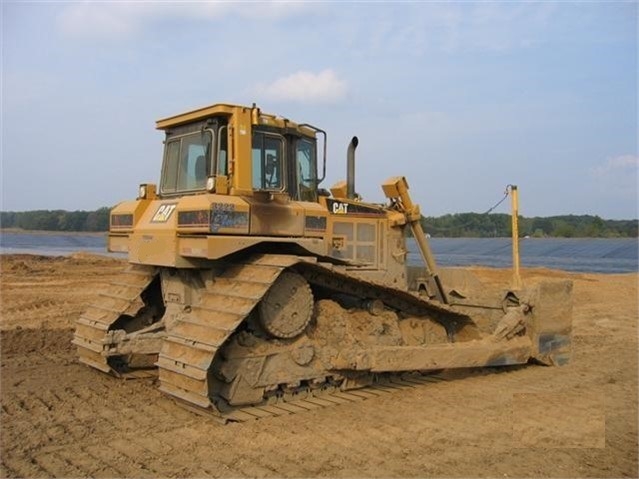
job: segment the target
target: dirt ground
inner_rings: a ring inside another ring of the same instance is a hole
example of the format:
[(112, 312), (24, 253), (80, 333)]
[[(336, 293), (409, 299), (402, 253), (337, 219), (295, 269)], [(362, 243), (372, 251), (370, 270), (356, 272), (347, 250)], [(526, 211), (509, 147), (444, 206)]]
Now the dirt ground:
[[(637, 368), (638, 274), (611, 275), (575, 274), (539, 269), (524, 271), (524, 280), (542, 277), (571, 278), (574, 282), (574, 318), (573, 359), (569, 365), (557, 368), (537, 366), (449, 372), (446, 380), (355, 403), (251, 422), (222, 425), (182, 409), (158, 391), (153, 379), (121, 381), (78, 364), (71, 342), (73, 324), (89, 299), (124, 266), (121, 260), (78, 254), (63, 258), (17, 255), (1, 256), (1, 434), (1, 477), (422, 477), (637, 477)], [(482, 281), (503, 282), (509, 274), (500, 270), (474, 269)]]

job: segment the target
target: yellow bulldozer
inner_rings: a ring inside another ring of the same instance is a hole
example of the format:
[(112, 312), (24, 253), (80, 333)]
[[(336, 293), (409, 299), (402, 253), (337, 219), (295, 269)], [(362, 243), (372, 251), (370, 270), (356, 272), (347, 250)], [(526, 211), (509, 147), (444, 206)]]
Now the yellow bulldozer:
[[(111, 210), (108, 251), (128, 254), (128, 268), (99, 295), (78, 320), (73, 340), (82, 363), (119, 377), (158, 376), (159, 389), (195, 411), (208, 412), (225, 420), (245, 420), (332, 404), (417, 380), (431, 371), (453, 368), (503, 366), (527, 363), (561, 364), (569, 359), (571, 338), (571, 283), (566, 281), (540, 282), (529, 288), (490, 293), (489, 289), (474, 287), (475, 297), (452, 281), (460, 274), (440, 275), (422, 227), (420, 208), (411, 201), (407, 180), (400, 175), (382, 183), (385, 204), (366, 203), (355, 193), (355, 151), (359, 141), (354, 136), (347, 150), (347, 179), (326, 190), (319, 187), (325, 175), (327, 135), (321, 128), (265, 113), (256, 106), (217, 104), (157, 121), (156, 127), (165, 133), (163, 165), (159, 184), (140, 184), (137, 200), (121, 202)], [(413, 237), (423, 260), (422, 267), (407, 265), (407, 237)]]

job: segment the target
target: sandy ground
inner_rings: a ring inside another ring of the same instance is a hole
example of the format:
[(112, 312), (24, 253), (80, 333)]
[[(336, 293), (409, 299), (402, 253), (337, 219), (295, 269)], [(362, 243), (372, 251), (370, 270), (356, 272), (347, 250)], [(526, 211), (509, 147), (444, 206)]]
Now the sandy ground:
[[(91, 297), (123, 267), (119, 260), (78, 254), (61, 259), (22, 255), (1, 256), (1, 452), (0, 473), (2, 477), (306, 477), (637, 477), (637, 324), (638, 308), (637, 275), (572, 274), (547, 270), (524, 270), (524, 280), (536, 277), (571, 278), (574, 282), (574, 314), (573, 361), (559, 369), (539, 366), (452, 372), (445, 375), (448, 380), (421, 386), (366, 401), (292, 415), (224, 426), (182, 409), (160, 393), (152, 379), (120, 381), (78, 364), (71, 343), (73, 322)], [(483, 281), (500, 282), (507, 278), (506, 271), (475, 269)]]

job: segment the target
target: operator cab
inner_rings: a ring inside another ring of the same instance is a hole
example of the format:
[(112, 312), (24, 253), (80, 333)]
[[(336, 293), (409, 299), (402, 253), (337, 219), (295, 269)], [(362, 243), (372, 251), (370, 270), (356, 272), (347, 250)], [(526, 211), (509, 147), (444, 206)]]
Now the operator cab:
[(158, 122), (157, 127), (166, 131), (164, 154), (159, 193), (161, 197), (167, 197), (209, 193), (260, 196), (260, 192), (288, 195), (293, 201), (318, 202), (318, 171), (316, 133), (324, 133), (324, 151), (326, 140), (324, 131), (307, 125), (298, 125), (279, 117), (263, 114), (256, 107), (250, 108), (228, 105), (214, 105), (205, 109), (187, 113)]

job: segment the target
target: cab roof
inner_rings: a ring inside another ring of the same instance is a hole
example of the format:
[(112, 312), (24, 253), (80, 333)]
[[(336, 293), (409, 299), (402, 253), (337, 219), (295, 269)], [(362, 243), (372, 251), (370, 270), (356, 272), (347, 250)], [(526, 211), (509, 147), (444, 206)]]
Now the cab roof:
[(315, 129), (306, 126), (298, 124), (280, 116), (264, 113), (256, 106), (248, 106), (220, 103), (189, 111), (165, 118), (156, 121), (156, 129), (165, 130), (175, 126), (182, 125), (199, 121), (216, 116), (222, 116), (231, 117), (238, 113), (247, 113), (255, 112), (252, 116), (252, 121), (255, 125), (255, 118), (259, 125), (269, 126), (278, 128), (293, 129), (306, 136), (315, 137)]

